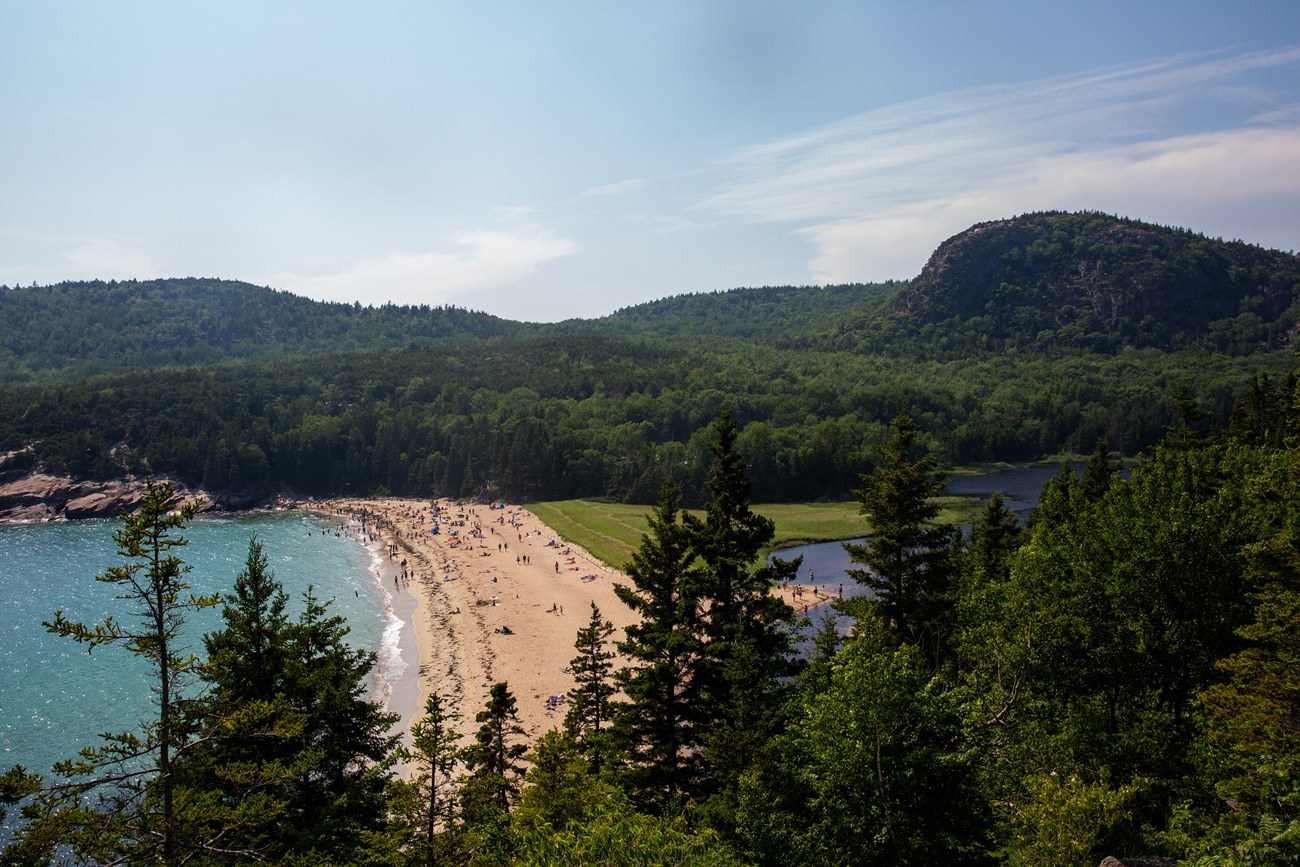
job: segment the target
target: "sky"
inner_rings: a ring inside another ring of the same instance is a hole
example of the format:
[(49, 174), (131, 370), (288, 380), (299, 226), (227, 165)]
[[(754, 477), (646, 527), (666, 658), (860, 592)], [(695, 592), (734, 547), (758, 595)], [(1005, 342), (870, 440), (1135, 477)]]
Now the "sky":
[(1078, 3), (949, 0), (549, 2), (393, 2), (0, 0), (0, 285), (196, 276), (242, 280), (324, 300), (459, 306), (525, 322), (591, 318), (666, 296), (753, 286), (871, 282), (915, 277), (938, 244), (974, 224), (1041, 210), (1097, 210), (1285, 250), (1300, 249), (1300, 1), (1094, 0)]

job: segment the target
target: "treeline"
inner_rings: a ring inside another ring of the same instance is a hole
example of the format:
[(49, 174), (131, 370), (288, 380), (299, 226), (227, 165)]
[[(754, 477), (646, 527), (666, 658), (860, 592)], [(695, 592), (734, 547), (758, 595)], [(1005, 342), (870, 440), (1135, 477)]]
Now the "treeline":
[(80, 477), (107, 478), (129, 472), (165, 474), (213, 492), (293, 490), (307, 494), (501, 496), (520, 501), (589, 497), (652, 504), (664, 480), (677, 482), (690, 506), (702, 502), (708, 463), (707, 426), (724, 410), (732, 412), (756, 497), (765, 502), (845, 497), (857, 484), (856, 473), (871, 465), (889, 419), (905, 398), (942, 459), (957, 463), (1031, 460), (1046, 454), (1087, 453), (1099, 435), (1129, 456), (1150, 447), (1180, 418), (1180, 384), (1211, 423), (1226, 424), (1233, 398), (1259, 369), (1278, 377), (1291, 363), (1283, 354), (1244, 359), (1147, 351), (1107, 356), (1029, 358), (990, 353), (958, 362), (784, 349), (738, 341), (570, 338), (477, 342), (473, 347), (333, 355), (274, 364), (152, 371), (59, 384), (0, 389), (0, 453), (11, 452), (0, 472), (36, 467)]
[[(710, 466), (704, 515), (683, 514), (674, 488), (664, 489), (618, 594), (641, 618), (620, 637), (595, 608), (575, 637), (575, 687), (564, 727), (524, 743), (508, 683), (493, 685), (472, 744), (454, 736), (455, 711), (435, 689), (406, 752), (379, 736), (385, 717), (354, 692), (372, 658), (345, 650), (323, 609), (290, 623), (256, 542), (198, 674), (209, 686), (201, 700), (165, 704), (140, 741), (118, 738), (58, 771), (75, 782), (51, 784), (18, 768), (0, 777), (7, 800), (35, 795), (7, 863), (41, 864), (66, 855), (117, 863), (554, 864), (741, 865), (1093, 865), (1106, 855), (1208, 867), (1290, 865), (1300, 858), (1300, 657), (1300, 434), (1293, 399), (1262, 382), (1236, 413), (1238, 433), (1212, 437), (1183, 426), (1124, 480), (1114, 453), (1100, 441), (1081, 477), (1066, 465), (1023, 527), (995, 496), (967, 535), (935, 524), (932, 497), (945, 483), (909, 414), (895, 416), (872, 471), (860, 478), (867, 541), (846, 547), (871, 595), (835, 603), (855, 623), (846, 637), (827, 620), (805, 660), (790, 650), (795, 613), (769, 591), (796, 567), (761, 557), (773, 525), (753, 512), (735, 425), (726, 414), (709, 431)], [(174, 544), (167, 502), (161, 489), (119, 535), (129, 563), (105, 574), (157, 577), (170, 612), (211, 601), (185, 599), (180, 561), (126, 543)], [(147, 770), (109, 792), (83, 779), (109, 766), (125, 743)], [(126, 637), (55, 618), (54, 628), (97, 644)], [(312, 678), (304, 657), (339, 660), (327, 678)], [(396, 754), (411, 764), (411, 779), (396, 781), (385, 769)], [(326, 689), (342, 690), (343, 700), (320, 701)]]

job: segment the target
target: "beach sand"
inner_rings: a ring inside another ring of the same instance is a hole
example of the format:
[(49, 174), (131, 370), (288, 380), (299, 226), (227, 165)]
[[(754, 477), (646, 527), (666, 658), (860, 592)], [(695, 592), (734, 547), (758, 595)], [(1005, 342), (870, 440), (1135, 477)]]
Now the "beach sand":
[[(606, 566), (578, 546), (564, 541), (530, 512), (519, 506), (458, 505), (448, 500), (393, 499), (333, 500), (311, 506), (333, 518), (347, 518), (361, 539), (380, 547), (385, 565), (379, 578), (394, 595), (394, 610), (411, 628), (420, 665), (409, 668), (388, 699), (389, 708), (402, 715), (403, 732), (422, 714), (427, 695), (437, 692), (460, 717), (457, 728), (468, 740), (478, 728), (473, 716), (485, 708), (492, 684), (505, 681), (516, 698), (519, 722), (530, 742), (552, 728), (562, 728), (569, 702), (547, 700), (569, 695), (575, 684), (570, 668), (577, 630), (590, 622), (592, 602), (599, 607), (602, 620), (614, 623), (609, 650), (637, 617), (614, 593), (615, 583), (631, 584), (625, 575)], [(833, 583), (802, 580), (800, 586), (772, 590), (801, 613), (808, 613), (839, 595)]]
[[(610, 642), (623, 638), (623, 629), (636, 618), (614, 593), (614, 583), (628, 580), (579, 548), (561, 540), (527, 510), (513, 505), (498, 510), (485, 505), (460, 506), (445, 500), (435, 501), (442, 512), (437, 520), (438, 534), (430, 532), (435, 523), (432, 502), (403, 499), (333, 500), (313, 505), (333, 518), (347, 517), (360, 536), (381, 545), (387, 565), (380, 578), (394, 595), (394, 611), (411, 623), (419, 660), (418, 678), (408, 671), (388, 702), (407, 726), (421, 713), (427, 696), (436, 691), (461, 717), (458, 728), (468, 738), (478, 729), (473, 716), (485, 708), (492, 684), (505, 681), (516, 698), (520, 724), (530, 741), (552, 728), (561, 728), (569, 703), (547, 701), (571, 693), (575, 681), (567, 668), (577, 652), (574, 646), (577, 630), (589, 623), (593, 601), (615, 629)], [(401, 580), (403, 560), (407, 577)]]

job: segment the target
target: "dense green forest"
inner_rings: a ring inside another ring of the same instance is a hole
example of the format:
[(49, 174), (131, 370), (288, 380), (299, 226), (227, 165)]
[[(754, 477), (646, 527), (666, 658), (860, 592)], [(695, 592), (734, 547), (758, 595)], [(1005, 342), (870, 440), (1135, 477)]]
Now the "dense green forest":
[[(191, 510), (172, 511), (170, 487), (153, 485), (143, 508), (117, 534), (123, 560), (100, 579), (124, 586), (124, 614), (157, 609), (166, 615), (85, 625), (56, 616), (50, 627), (88, 645), (120, 644), (155, 661), (156, 717), (135, 733), (108, 736), (47, 776), (17, 767), (0, 776), (0, 802), (21, 803), (20, 829), (3, 863), (435, 865), (993, 865), (1085, 867), (1108, 855), (1201, 867), (1283, 867), (1300, 858), (1300, 418), (1295, 386), (1241, 396), (1233, 434), (1177, 429), (1124, 479), (1115, 454), (1099, 442), (1081, 477), (1065, 465), (1024, 527), (995, 496), (967, 535), (930, 523), (943, 478), (912, 417), (899, 413), (860, 488), (867, 542), (846, 547), (872, 594), (836, 603), (855, 623), (849, 635), (823, 627), (807, 657), (791, 652), (795, 612), (768, 591), (794, 568), (762, 557), (773, 524), (752, 511), (736, 426), (726, 413), (708, 428), (710, 462), (703, 515), (682, 513), (679, 491), (665, 487), (618, 594), (641, 618), (619, 636), (595, 606), (574, 640), (575, 687), (565, 724), (529, 744), (521, 736), (509, 683), (494, 684), (468, 744), (453, 734), (456, 711), (435, 690), (406, 750), (383, 733), (391, 721), (361, 690), (374, 656), (347, 648), (343, 625), (318, 603), (293, 620), (256, 539), (233, 594), (221, 600), (187, 597), (180, 547)], [(187, 610), (223, 604), (222, 626), (206, 638), (204, 659), (180, 656), (169, 643)], [(407, 780), (390, 773), (399, 758), (413, 769)]]
[(1049, 213), (977, 226), (942, 244), (917, 280), (891, 284), (747, 289), (672, 298), (626, 309), (602, 319), (544, 325), (512, 323), (464, 310), (325, 304), (243, 284), (197, 280), (78, 284), (1, 290), (0, 480), (38, 468), (85, 479), (149, 472), (215, 492), (268, 493), (504, 496), (517, 500), (593, 497), (652, 504), (664, 480), (678, 483), (688, 506), (704, 502), (708, 461), (706, 426), (724, 410), (731, 411), (759, 501), (845, 498), (887, 434), (887, 421), (904, 400), (943, 462), (1025, 461), (1064, 453), (1086, 454), (1099, 436), (1127, 456), (1151, 449), (1172, 426), (1224, 426), (1235, 398), (1261, 373), (1281, 382), (1294, 367), (1290, 341), (1300, 312), (1300, 267), (1295, 256), (1096, 214)]
[(115, 282), (96, 281), (21, 288), (0, 287), (0, 369), (7, 383), (45, 381), (142, 368), (184, 365), (211, 365), (235, 360), (266, 361), (325, 352), (434, 344), (473, 338), (504, 336), (520, 333), (520, 325), (484, 314), (451, 307), (367, 306), (318, 302), (283, 292), (231, 280), (188, 279)]

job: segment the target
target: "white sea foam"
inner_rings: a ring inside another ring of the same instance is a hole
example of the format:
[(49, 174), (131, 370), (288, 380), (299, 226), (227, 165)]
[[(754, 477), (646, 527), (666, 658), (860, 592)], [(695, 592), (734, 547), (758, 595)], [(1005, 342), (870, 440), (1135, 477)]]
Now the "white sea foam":
[(402, 655), (400, 647), (404, 623), (394, 609), (393, 589), (388, 586), (385, 573), (392, 571), (383, 557), (379, 542), (372, 542), (368, 547), (371, 559), (371, 573), (379, 592), (384, 625), (376, 652), (377, 662), (377, 682), (378, 698), (387, 707), (392, 707), (395, 690), (409, 667)]

